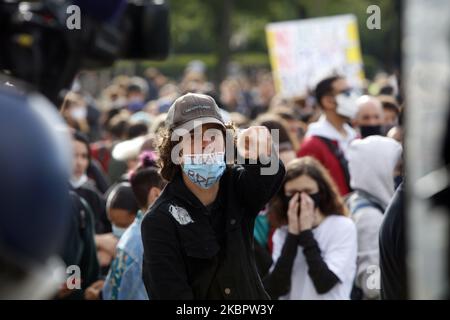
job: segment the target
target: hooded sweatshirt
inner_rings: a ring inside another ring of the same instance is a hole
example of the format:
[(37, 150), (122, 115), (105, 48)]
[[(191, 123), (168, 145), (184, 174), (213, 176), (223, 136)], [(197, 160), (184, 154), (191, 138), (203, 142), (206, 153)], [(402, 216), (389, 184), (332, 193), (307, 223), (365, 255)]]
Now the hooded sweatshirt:
[(379, 280), (378, 273), (379, 260), (378, 239), (379, 231), (383, 218), (383, 214), (394, 193), (394, 169), (400, 158), (402, 150), (401, 145), (393, 139), (380, 136), (370, 136), (364, 139), (355, 140), (351, 143), (347, 153), (349, 169), (351, 179), (350, 183), (354, 193), (346, 200), (357, 228), (358, 240), (358, 252), (356, 286), (362, 289), (363, 297), (367, 299), (374, 299), (379, 297)]
[(329, 172), (337, 186), (341, 195), (345, 195), (350, 191), (346, 180), (344, 171), (339, 160), (326, 144), (319, 137), (327, 138), (343, 153), (345, 158), (347, 157), (347, 153), (350, 142), (354, 140), (357, 136), (356, 132), (346, 123), (343, 128), (346, 132), (345, 136), (338, 131), (333, 126), (326, 118), (325, 116), (321, 116), (321, 118), (316, 122), (309, 125), (305, 140), (302, 144), (298, 154), (299, 157), (307, 156), (311, 156), (318, 160)]

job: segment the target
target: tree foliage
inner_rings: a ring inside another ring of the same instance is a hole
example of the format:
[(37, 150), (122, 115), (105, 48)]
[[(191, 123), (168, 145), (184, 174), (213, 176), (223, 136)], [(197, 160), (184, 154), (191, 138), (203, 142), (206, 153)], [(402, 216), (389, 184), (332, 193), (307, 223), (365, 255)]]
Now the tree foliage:
[[(265, 27), (267, 23), (279, 21), (318, 17), (352, 13), (357, 16), (363, 54), (366, 64), (370, 64), (372, 68), (380, 68), (389, 69), (396, 66), (399, 62), (400, 49), (399, 23), (399, 0), (256, 0), (171, 0), (171, 15), (172, 51), (176, 53), (214, 53), (220, 57), (221, 44), (228, 44), (230, 53), (251, 51), (256, 52), (266, 52)], [(369, 5), (378, 5), (381, 10), (381, 30), (369, 30), (366, 26), (366, 21), (369, 15), (366, 11)], [(232, 1), (232, 13), (230, 17), (224, 16), (223, 8), (226, 1)], [(220, 29), (227, 25), (224, 20), (229, 18), (231, 27), (230, 35)]]

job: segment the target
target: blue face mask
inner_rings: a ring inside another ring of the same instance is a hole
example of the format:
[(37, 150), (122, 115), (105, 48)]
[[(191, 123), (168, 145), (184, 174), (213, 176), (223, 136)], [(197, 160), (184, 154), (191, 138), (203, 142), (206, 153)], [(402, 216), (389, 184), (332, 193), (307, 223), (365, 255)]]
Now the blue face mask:
[(183, 171), (193, 183), (200, 187), (204, 189), (208, 189), (212, 186), (219, 181), (225, 170), (226, 166), (223, 152), (217, 152), (219, 153), (202, 154), (198, 154), (184, 155), (183, 158), (183, 166), (182, 164)]
[(133, 101), (128, 104), (128, 109), (132, 112), (137, 112), (142, 110), (145, 106), (145, 102), (139, 101)]
[(117, 225), (112, 224), (112, 231), (113, 235), (117, 238), (121, 238), (121, 237), (127, 229), (128, 228), (122, 228), (115, 226)]

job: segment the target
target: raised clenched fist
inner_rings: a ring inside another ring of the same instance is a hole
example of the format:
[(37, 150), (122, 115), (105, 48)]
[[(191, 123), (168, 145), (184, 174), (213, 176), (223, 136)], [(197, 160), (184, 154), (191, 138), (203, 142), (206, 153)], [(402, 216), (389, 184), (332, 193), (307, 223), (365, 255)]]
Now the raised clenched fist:
[(262, 159), (266, 159), (270, 158), (272, 150), (272, 139), (271, 135), (269, 131), (266, 127), (262, 126), (253, 126), (239, 132), (237, 138), (237, 149), (239, 154), (246, 159), (255, 160)]

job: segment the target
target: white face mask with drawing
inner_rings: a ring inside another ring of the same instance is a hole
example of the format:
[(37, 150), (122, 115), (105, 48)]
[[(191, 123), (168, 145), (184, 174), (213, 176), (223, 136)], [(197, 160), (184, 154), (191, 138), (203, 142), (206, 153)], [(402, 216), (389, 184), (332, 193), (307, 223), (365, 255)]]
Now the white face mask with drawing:
[(226, 166), (224, 152), (215, 152), (217, 153), (203, 154), (192, 154), (183, 156), (183, 163), (182, 168), (184, 172), (193, 183), (200, 187), (204, 189), (209, 189), (213, 185), (219, 181), (225, 170)]

